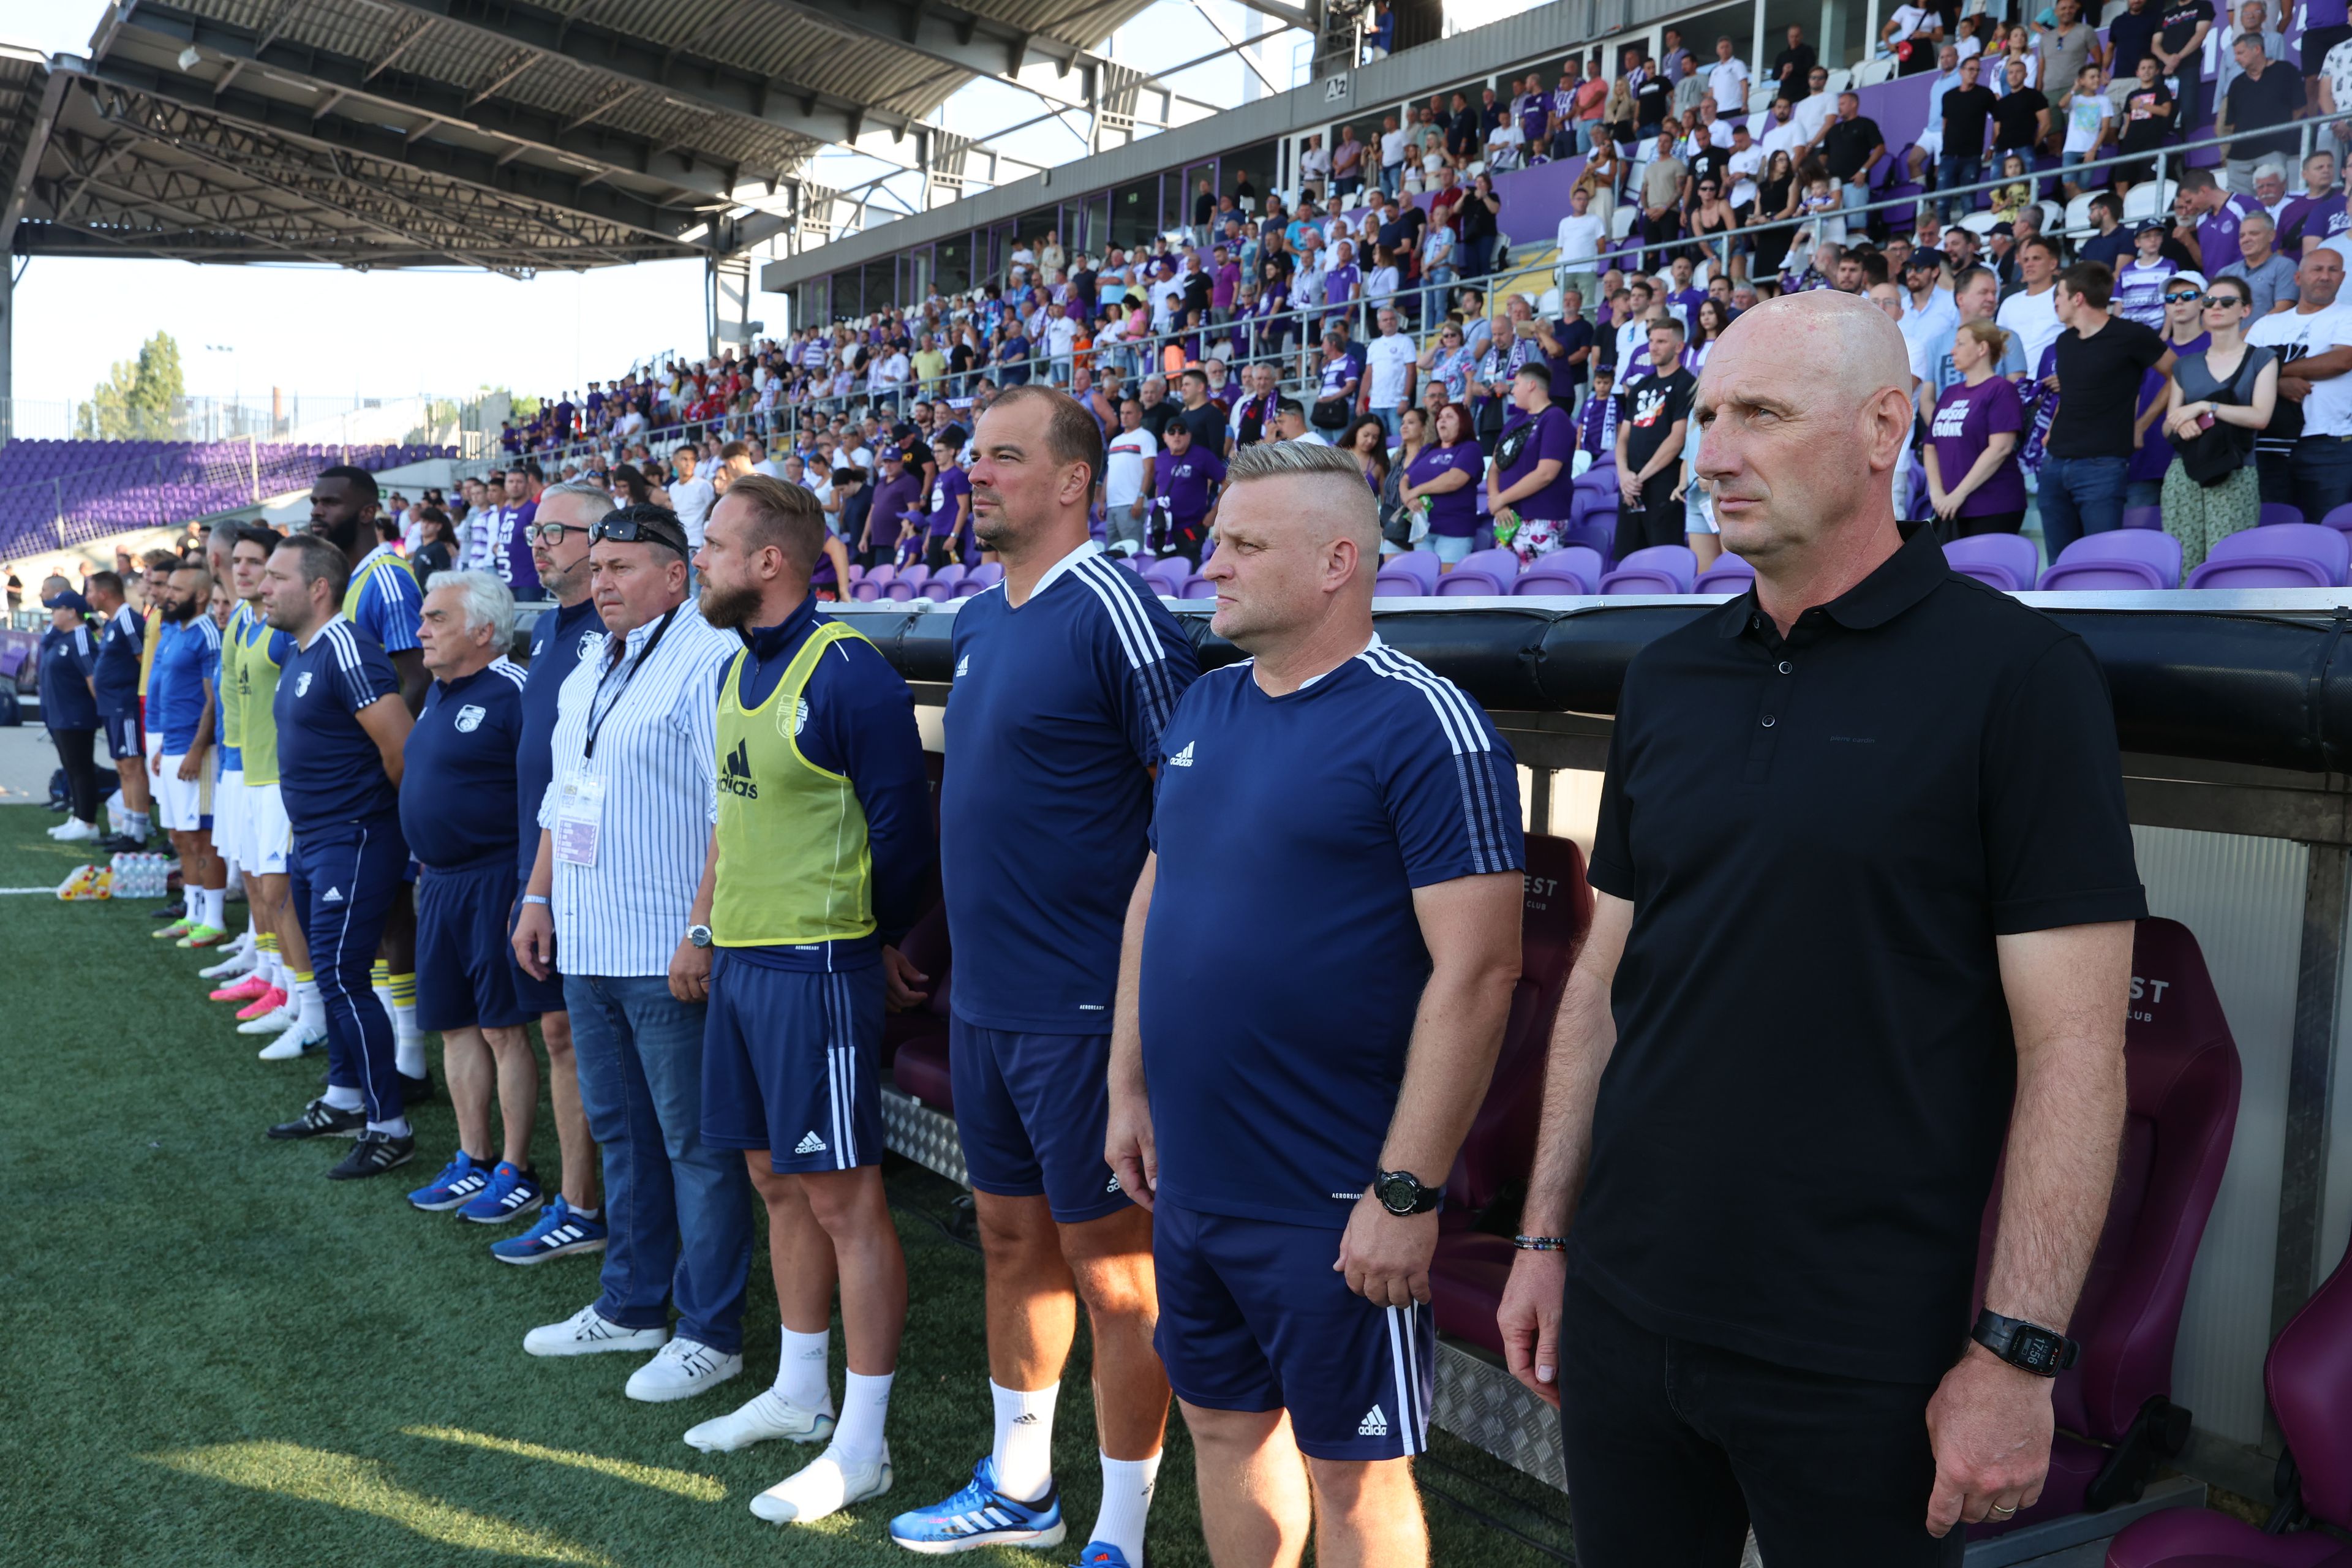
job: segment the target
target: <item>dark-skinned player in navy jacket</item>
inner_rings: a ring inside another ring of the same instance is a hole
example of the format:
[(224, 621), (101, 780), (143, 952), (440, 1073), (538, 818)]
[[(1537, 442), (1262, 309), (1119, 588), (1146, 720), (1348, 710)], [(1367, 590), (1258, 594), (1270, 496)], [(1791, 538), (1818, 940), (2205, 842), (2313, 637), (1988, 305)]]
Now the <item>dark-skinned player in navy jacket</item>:
[(1247, 447), (1233, 460), (1207, 574), (1217, 587), (1213, 628), (1254, 657), (1194, 682), (1165, 726), (1149, 858), (1128, 913), (1113, 1047), (1106, 1156), (1130, 1196), (1153, 1209), (1160, 1354), (1194, 1438), (1204, 1535), (1219, 1564), (1296, 1564), (1312, 1525), (1319, 1563), (1426, 1563), (1427, 1537), (1410, 1465), (1426, 1444), (1434, 1344), (1428, 1278), (1443, 1185), (1487, 1085), (1519, 972), (1524, 851), (1513, 756), (1477, 706), (1449, 682), (1379, 641), (1370, 615), (1380, 539), (1376, 504), (1350, 455), (1328, 447), (1281, 442)]

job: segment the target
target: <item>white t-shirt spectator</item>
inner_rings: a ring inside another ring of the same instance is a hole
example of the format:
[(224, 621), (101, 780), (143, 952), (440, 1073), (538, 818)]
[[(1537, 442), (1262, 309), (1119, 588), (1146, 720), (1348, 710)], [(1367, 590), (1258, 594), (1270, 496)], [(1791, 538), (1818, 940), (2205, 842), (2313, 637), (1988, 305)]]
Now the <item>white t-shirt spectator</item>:
[[(2310, 383), (2311, 389), (2304, 403), (2304, 436), (2352, 437), (2352, 376), (2338, 376)], [(2338, 305), (2320, 313), (2321, 319), (2313, 323), (2305, 340), (2315, 355), (2352, 342), (2352, 309)], [(2273, 322), (2284, 318), (2277, 316), (2263, 319)]]
[(667, 487), (672, 507), (685, 530), (690, 545), (698, 551), (701, 548), (708, 517), (716, 499), (716, 491), (711, 483), (698, 472), (693, 479), (674, 481)]
[(1591, 270), (1608, 239), (1607, 222), (1589, 211), (1583, 217), (1570, 215), (1560, 219), (1556, 232), (1559, 266), (1570, 271)]
[(1736, 58), (1714, 64), (1707, 72), (1707, 82), (1720, 115), (1737, 115), (1745, 114), (1750, 73), (1745, 62)]
[(2076, 93), (2072, 95), (2067, 113), (2063, 152), (2067, 154), (2084, 153), (2098, 144), (2104, 127), (2112, 115), (2109, 101), (2104, 93)]
[(1149, 428), (1139, 426), (1137, 429), (1115, 432), (1108, 447), (1105, 482), (1106, 507), (1118, 508), (1130, 504), (1144, 495), (1144, 467), (1158, 455), (1158, 443)]
[(1375, 410), (1394, 410), (1405, 402), (1411, 375), (1417, 357), (1411, 339), (1401, 332), (1374, 337), (1366, 347), (1369, 406)]
[(1330, 167), (1330, 157), (1328, 149), (1318, 146), (1303, 153), (1300, 162), (1300, 169), (1303, 181), (1320, 189), (1327, 184)]
[(1752, 142), (1745, 152), (1734, 152), (1727, 162), (1727, 168), (1734, 184), (1726, 199), (1736, 208), (1747, 207), (1759, 197), (1756, 181), (1765, 166), (1767, 155), (1761, 145)]
[(1797, 129), (1798, 144), (1811, 143), (1820, 137), (1826, 124), (1836, 114), (1837, 98), (1825, 90), (1809, 97), (1793, 106), (1790, 124)]
[(1383, 168), (1398, 166), (1404, 162), (1411, 137), (1408, 129), (1382, 132), (1380, 143), (1380, 155)]
[(1045, 339), (1048, 354), (1055, 358), (1066, 358), (1072, 354), (1078, 330), (1079, 323), (1066, 315), (1061, 319), (1049, 321), (1045, 329)]
[(2039, 365), (2042, 351), (2057, 339), (2062, 330), (2055, 312), (2055, 286), (2037, 296), (2021, 289), (2000, 305), (1996, 322), (2002, 329), (2018, 336), (2028, 366)]

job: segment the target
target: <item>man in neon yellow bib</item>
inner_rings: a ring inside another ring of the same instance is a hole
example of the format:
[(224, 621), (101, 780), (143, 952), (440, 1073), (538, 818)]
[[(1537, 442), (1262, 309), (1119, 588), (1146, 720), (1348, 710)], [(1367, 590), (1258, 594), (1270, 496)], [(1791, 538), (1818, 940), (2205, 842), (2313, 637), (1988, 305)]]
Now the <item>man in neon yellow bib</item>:
[[(747, 642), (719, 683), (711, 841), (688, 938), (709, 969), (701, 1134), (709, 1146), (741, 1149), (770, 1217), (772, 1260), (783, 1325), (776, 1384), (731, 1415), (698, 1425), (685, 1439), (703, 1450), (734, 1450), (768, 1438), (832, 1442), (820, 1457), (752, 1501), (754, 1514), (778, 1523), (813, 1521), (888, 1490), (893, 1479), (883, 1426), (908, 1303), (905, 1267), (881, 1182), (880, 1047), (886, 1001), (914, 1003), (916, 976), (894, 947), (915, 919), (935, 853), (927, 775), (909, 690), (876, 648), (846, 625), (820, 619), (807, 584), (826, 537), (821, 505), (808, 490), (763, 475), (738, 477), (711, 513), (695, 565), (704, 580), (703, 616)], [(825, 1375), (835, 1279), (839, 1279), (848, 1372), (837, 1419)]]

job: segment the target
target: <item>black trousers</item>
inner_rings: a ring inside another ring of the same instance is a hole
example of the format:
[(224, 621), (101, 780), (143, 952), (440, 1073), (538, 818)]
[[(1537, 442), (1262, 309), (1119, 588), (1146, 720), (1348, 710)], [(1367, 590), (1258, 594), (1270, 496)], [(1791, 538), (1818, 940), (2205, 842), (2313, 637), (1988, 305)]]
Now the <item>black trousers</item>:
[(96, 823), (100, 799), (94, 757), (96, 730), (63, 729), (49, 731), (67, 777), (71, 816), (85, 823)]
[(1679, 478), (1679, 465), (1670, 465), (1641, 486), (1638, 505), (1620, 501), (1614, 552), (1619, 562), (1636, 549), (1685, 542), (1685, 504), (1672, 494)]
[(1694, 1342), (1655, 1334), (1633, 1322), (1571, 1273), (1560, 1327), (1561, 1394), (1566, 1464), (1577, 1557), (1583, 1568), (1737, 1568), (1751, 1524), (1767, 1568), (1951, 1568), (1961, 1563), (1966, 1527), (1957, 1526), (1940, 1542), (1926, 1533), (1925, 1519), (1935, 1472), (1923, 1415), (1934, 1385), (1877, 1383), (1788, 1368)]

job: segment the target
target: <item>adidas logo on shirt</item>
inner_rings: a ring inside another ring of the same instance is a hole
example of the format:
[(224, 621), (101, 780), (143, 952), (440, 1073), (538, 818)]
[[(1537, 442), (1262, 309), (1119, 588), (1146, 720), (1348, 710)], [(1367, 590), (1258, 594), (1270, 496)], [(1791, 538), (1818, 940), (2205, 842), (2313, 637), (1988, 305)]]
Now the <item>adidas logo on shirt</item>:
[(748, 742), (740, 740), (737, 746), (725, 759), (718, 782), (719, 787), (746, 799), (755, 800), (759, 794), (748, 762)]
[(1358, 1429), (1358, 1436), (1387, 1436), (1390, 1433), (1390, 1424), (1381, 1408), (1376, 1404), (1360, 1421)]
[(345, 901), (338, 888), (331, 888), (321, 898), (321, 902), (333, 902)]
[(1194, 742), (1188, 742), (1182, 749), (1168, 758), (1169, 765), (1178, 767), (1190, 767), (1193, 763)]
[(953, 673), (955, 678), (960, 679), (967, 675), (970, 668), (970, 657), (968, 653), (959, 659)]
[(825, 1152), (828, 1145), (813, 1131), (806, 1134), (795, 1148), (795, 1154), (805, 1155)]

